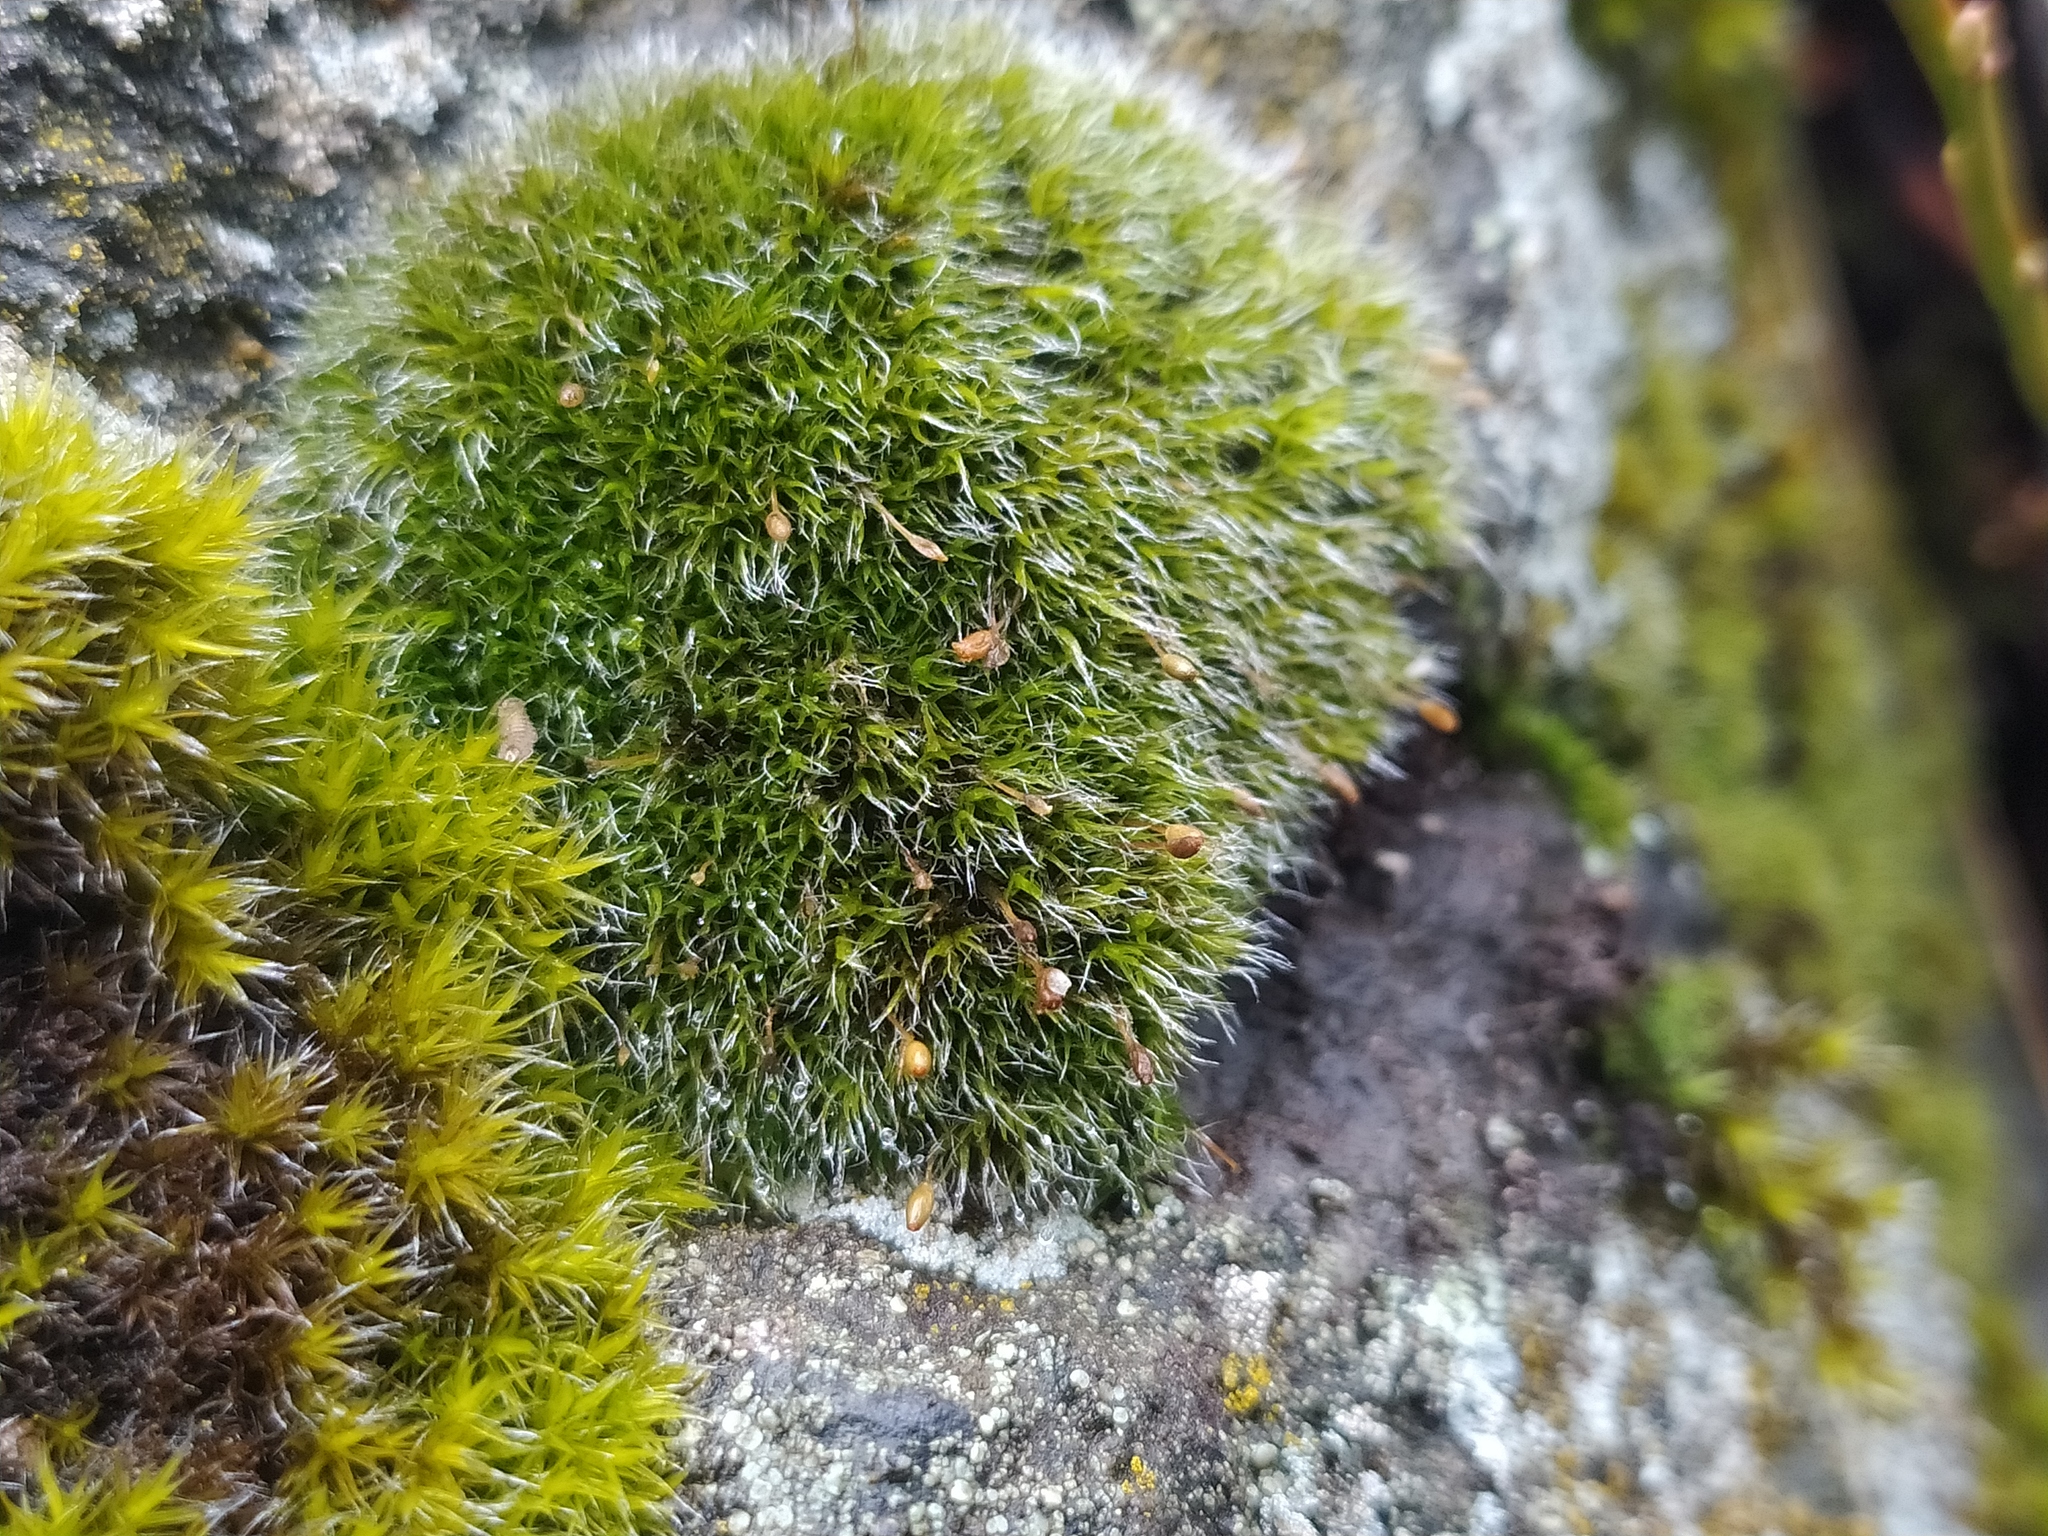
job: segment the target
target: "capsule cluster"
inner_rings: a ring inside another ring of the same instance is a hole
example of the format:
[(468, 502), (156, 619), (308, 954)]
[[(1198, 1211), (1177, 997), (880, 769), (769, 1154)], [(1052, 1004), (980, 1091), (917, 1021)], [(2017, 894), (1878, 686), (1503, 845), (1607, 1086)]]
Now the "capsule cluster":
[(1265, 963), (1255, 918), (1271, 865), (1325, 795), (1379, 747), (1429, 667), (1397, 608), (1437, 554), (1433, 413), (1410, 368), (1401, 317), (1359, 262), (1288, 223), (1283, 198), (1136, 80), (981, 19), (909, 11), (874, 29), (863, 53), (773, 54), (568, 107), (444, 188), (326, 300), (291, 409), (296, 506), (326, 518), (314, 565), (345, 580), (392, 573), (371, 599), (404, 642), (393, 686), (439, 723), (487, 722), (514, 698), (580, 823), (607, 853), (606, 1020), (585, 1048), (628, 1059), (721, 1184), (739, 1194), (914, 1182), (1001, 1208), (1130, 1187), (1179, 1153), (1186, 1130), (1171, 1087), (1228, 972)]

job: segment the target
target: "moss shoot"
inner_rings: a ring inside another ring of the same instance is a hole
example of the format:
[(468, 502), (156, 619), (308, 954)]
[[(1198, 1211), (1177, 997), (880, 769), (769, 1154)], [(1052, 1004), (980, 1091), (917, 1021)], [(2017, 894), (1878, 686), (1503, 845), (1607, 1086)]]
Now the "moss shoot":
[(610, 1027), (586, 1051), (634, 1064), (729, 1189), (922, 1180), (993, 1206), (1131, 1186), (1183, 1144), (1172, 1084), (1227, 971), (1261, 963), (1253, 915), (1285, 833), (1422, 698), (1430, 662), (1398, 622), (1397, 599), (1435, 550), (1430, 410), (1410, 378), (1398, 309), (1275, 213), (1275, 192), (1116, 71), (1034, 48), (998, 23), (912, 18), (871, 31), (864, 54), (761, 55), (560, 113), (447, 187), (324, 304), (292, 411), (301, 499), (327, 510), (336, 570), (388, 578), (375, 596), (404, 635), (395, 684), (436, 722), (508, 721), (506, 743), (560, 773), (578, 821), (611, 855)]
[(692, 1200), (626, 1137), (580, 1126), (539, 1052), (582, 980), (563, 939), (589, 905), (574, 884), (592, 865), (580, 839), (538, 815), (539, 771), (495, 760), (488, 737), (422, 733), (377, 701), (362, 626), (332, 598), (286, 602), (248, 478), (100, 424), (54, 383), (0, 393), (0, 1127), (0, 1531), (98, 1536), (274, 1530), (353, 1536), (666, 1531), (679, 1374), (662, 1356), (635, 1228), (647, 1208)]

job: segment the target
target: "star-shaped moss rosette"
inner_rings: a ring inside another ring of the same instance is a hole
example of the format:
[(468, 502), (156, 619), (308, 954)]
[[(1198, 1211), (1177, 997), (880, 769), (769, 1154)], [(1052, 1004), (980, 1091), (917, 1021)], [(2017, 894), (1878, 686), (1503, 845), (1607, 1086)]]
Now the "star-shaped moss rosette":
[(668, 1530), (679, 1385), (645, 1293), (644, 1214), (698, 1198), (625, 1135), (582, 1126), (542, 1050), (583, 980), (564, 942), (590, 907), (575, 887), (594, 862), (580, 839), (540, 814), (541, 773), (496, 760), (489, 736), (420, 732), (376, 697), (364, 627), (332, 598), (286, 599), (248, 478), (103, 420), (48, 380), (0, 390), (0, 1182), (0, 1532), (109, 1536), (288, 1531), (309, 1536), (450, 1536), (470, 1532), (622, 1533)]
[(436, 721), (507, 720), (510, 741), (564, 776), (576, 817), (614, 859), (606, 891), (620, 914), (602, 1056), (633, 1060), (724, 1186), (751, 1192), (924, 1180), (999, 1208), (1124, 1187), (1172, 1159), (1186, 1132), (1171, 1086), (1228, 971), (1263, 963), (1254, 919), (1272, 860), (1316, 799), (1374, 753), (1430, 663), (1396, 612), (1440, 537), (1431, 409), (1410, 365), (1401, 311), (1356, 260), (1297, 229), (1276, 186), (1124, 66), (1031, 42), (991, 15), (912, 11), (870, 31), (865, 47), (762, 47), (561, 109), (450, 181), (319, 307), (290, 414), (300, 502), (328, 513), (331, 568), (387, 578), (375, 597), (405, 636), (394, 684)]

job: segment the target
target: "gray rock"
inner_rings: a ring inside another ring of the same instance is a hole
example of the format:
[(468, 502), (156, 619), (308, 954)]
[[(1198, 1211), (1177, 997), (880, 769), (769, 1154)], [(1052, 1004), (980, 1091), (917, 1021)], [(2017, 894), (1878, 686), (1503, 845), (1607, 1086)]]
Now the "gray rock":
[[(1892, 1279), (1872, 1295), (1869, 1320), (1913, 1376), (1910, 1402), (1861, 1409), (1822, 1392), (1800, 1342), (1768, 1331), (1727, 1297), (1703, 1252), (1622, 1213), (1619, 1171), (1576, 1140), (1509, 1176), (1479, 1146), (1485, 1119), (1565, 1117), (1586, 1094), (1561, 1043), (1572, 1019), (1597, 1008), (1628, 962), (1628, 935), (1583, 874), (1571, 828), (1529, 787), (1440, 764), (1374, 796), (1334, 834), (1334, 851), (1377, 846), (1423, 802), (1444, 813), (1428, 864), (1396, 891), (1336, 892), (1298, 914), (1302, 937), (1293, 974), (1244, 1011), (1239, 1034), (1186, 1092), (1236, 1167), (1189, 1174), (1171, 1230), (1141, 1212), (1080, 1230), (1071, 1216), (1022, 1233), (908, 1230), (878, 1203), (818, 1212), (792, 1228), (699, 1231), (669, 1290), (686, 1357), (711, 1358), (689, 1504), (704, 1517), (789, 1503), (799, 1531), (966, 1530), (1001, 1517), (1014, 1532), (1581, 1531), (1782, 1527), (1811, 1516), (1863, 1514), (1888, 1533), (1959, 1531), (1969, 1496), (1967, 1343), (1961, 1301), (1931, 1267), (1932, 1208), (1922, 1190), (1873, 1248)], [(721, 1408), (743, 1391), (789, 1405), (789, 1431), (771, 1437)], [(1303, 1195), (1339, 1179), (1354, 1195), (1346, 1221), (1312, 1220)], [(1475, 1049), (1461, 1023), (1477, 1010), (1522, 1023)], [(954, 1403), (958, 1413), (875, 1413), (872, 1403)], [(1019, 1270), (1015, 1255), (1058, 1247), (1059, 1261)], [(1772, 1409), (1772, 1439), (1755, 1433), (1761, 1403)]]
[(464, 124), (536, 93), (538, 81), (574, 74), (582, 45), (542, 42), (570, 27), (587, 40), (656, 16), (675, 25), (737, 13), (739, 1), (583, 8), (580, 0), (10, 0), (0, 8), (0, 317), (35, 355), (59, 354), (90, 371), (109, 396), (148, 413), (193, 422), (229, 407), (262, 380), (311, 283), (333, 267), (377, 209), (405, 191)]
[[(1382, 250), (1407, 272), (1444, 346), (1469, 467), (1466, 491), (1514, 619), (1526, 603), (1542, 601), (1565, 615), (1552, 639), (1567, 662), (1587, 655), (1617, 616), (1592, 570), (1591, 533), (1611, 481), (1614, 423), (1633, 400), (1637, 371), (1630, 306), (1647, 304), (1674, 343), (1707, 351), (1728, 333), (1729, 311), (1720, 280), (1725, 244), (1707, 187), (1668, 137), (1618, 138), (1608, 88), (1571, 41), (1563, 0), (1274, 0), (1131, 0), (1140, 29), (1157, 53), (1231, 100), (1295, 160), (1301, 179), (1334, 208), (1355, 237)], [(1617, 194), (1599, 172), (1609, 162), (1627, 166)]]
[[(1436, 763), (1400, 806), (1369, 805), (1339, 827), (1317, 893), (1285, 908), (1300, 935), (1294, 972), (1272, 980), (1187, 1094), (1236, 1167), (1196, 1170), (1147, 1211), (1093, 1222), (1068, 1212), (1022, 1232), (905, 1231), (893, 1200), (852, 1201), (786, 1227), (708, 1226), (661, 1277), (681, 1356), (706, 1370), (688, 1441), (692, 1530), (817, 1532), (1680, 1532), (1860, 1514), (1887, 1536), (1960, 1531), (1971, 1484), (1968, 1340), (1961, 1301), (1939, 1276), (1925, 1191), (1877, 1239), (1869, 1321), (1911, 1379), (1891, 1418), (1823, 1394), (1798, 1341), (1770, 1333), (1727, 1298), (1702, 1252), (1625, 1210), (1609, 1144), (1620, 1115), (1576, 1072), (1568, 1032), (1630, 963), (1618, 916), (1591, 899), (1570, 827), (1530, 788)], [(0, 7), (0, 314), (34, 354), (62, 353), (120, 407), (183, 422), (229, 423), (260, 398), (306, 292), (465, 129), (567, 80), (649, 22), (698, 34), (749, 12), (738, 0), (576, 6), (572, 0), (54, 0)], [(1404, 273), (1456, 404), (1466, 497), (1509, 609), (1546, 604), (1566, 660), (1595, 646), (1614, 616), (1589, 558), (1593, 521), (1609, 487), (1614, 425), (1637, 381), (1630, 307), (1646, 306), (1672, 343), (1704, 352), (1728, 325), (1712, 200), (1674, 143), (1621, 130), (1602, 81), (1571, 44), (1561, 0), (1130, 0), (1143, 46), (1238, 108), (1351, 233)], [(1657, 933), (1697, 930), (1699, 901), (1647, 888), (1641, 911)], [(1403, 859), (1404, 879), (1343, 880), (1380, 853)]]

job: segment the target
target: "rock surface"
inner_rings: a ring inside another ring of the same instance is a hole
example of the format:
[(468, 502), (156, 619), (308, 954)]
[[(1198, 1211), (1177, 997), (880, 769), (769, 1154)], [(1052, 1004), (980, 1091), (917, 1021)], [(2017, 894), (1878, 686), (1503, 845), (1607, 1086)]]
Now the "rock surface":
[[(1092, 1225), (1070, 1213), (1018, 1234), (907, 1233), (895, 1202), (861, 1201), (785, 1227), (713, 1226), (688, 1235), (665, 1278), (683, 1356), (706, 1364), (685, 1528), (809, 1532), (1256, 1532), (1287, 1536), (1871, 1530), (1913, 1536), (1961, 1530), (1972, 1477), (1966, 1330), (1930, 1253), (1924, 1199), (1881, 1235), (1870, 1319), (1904, 1375), (1898, 1402), (1848, 1402), (1816, 1386), (1801, 1341), (1765, 1331), (1729, 1300), (1658, 1194), (1662, 1124), (1607, 1101), (1585, 1079), (1587, 1032), (1653, 947), (1701, 927), (1685, 868), (1638, 856), (1632, 911), (1611, 879), (1593, 879), (1565, 821), (1530, 785), (1482, 777), (1444, 755), (1342, 822), (1281, 911), (1298, 928), (1295, 971), (1269, 985), (1189, 1093), (1219, 1149), (1210, 1171), (1125, 1219)], [(34, 354), (62, 353), (123, 408), (186, 424), (257, 414), (304, 291), (470, 123), (576, 73), (635, 26), (705, 34), (750, 9), (716, 0), (578, 8), (564, 0), (54, 0), (0, 9), (0, 313)], [(1589, 553), (1618, 418), (1635, 384), (1631, 305), (1656, 305), (1664, 333), (1709, 349), (1726, 327), (1711, 201), (1670, 140), (1622, 134), (1600, 78), (1573, 47), (1559, 0), (1135, 0), (1088, 7), (1239, 108), (1351, 230), (1407, 273), (1455, 399), (1483, 552), (1511, 605), (1542, 610), (1566, 655), (1596, 643), (1609, 619)]]
[(577, 0), (9, 0), (0, 7), (0, 317), (33, 355), (62, 354), (126, 408), (189, 423), (221, 412), (249, 393), (278, 362), (273, 351), (314, 282), (348, 250), (379, 209), (403, 194), (461, 127), (575, 73), (584, 48), (616, 25), (688, 25), (740, 9), (714, 0), (584, 10)]
[(1713, 215), (1713, 197), (1670, 137), (1622, 131), (1609, 88), (1575, 46), (1559, 0), (1464, 0), (1464, 4), (1315, 0), (1246, 5), (1229, 0), (1132, 0), (1138, 29), (1156, 55), (1238, 106), (1245, 119), (1293, 155), (1304, 184), (1336, 211), (1354, 237), (1411, 273), (1423, 308), (1456, 351), (1446, 359), (1468, 453), (1467, 497), (1490, 552), (1490, 567), (1511, 599), (1547, 605), (1567, 660), (1590, 649), (1611, 619), (1590, 559), (1593, 523), (1608, 494), (1615, 424), (1637, 387), (1631, 306), (1654, 305), (1663, 335), (1705, 353), (1725, 338), (1729, 322), (1721, 284), (1724, 239)]
[(1283, 984), (1244, 1008), (1239, 1032), (1188, 1090), (1215, 1143), (1214, 1164), (1131, 1219), (1092, 1225), (1068, 1214), (1023, 1233), (970, 1238), (938, 1223), (910, 1234), (897, 1204), (877, 1198), (819, 1212), (787, 1229), (735, 1226), (698, 1232), (681, 1250), (670, 1294), (686, 1355), (708, 1362), (689, 1503), (718, 1529), (823, 1532), (1264, 1532), (1284, 1536), (1805, 1530), (1955, 1532), (1970, 1494), (1966, 1334), (1924, 1298), (1944, 1294), (1917, 1209), (1880, 1238), (1890, 1285), (1873, 1299), (1872, 1319), (1913, 1383), (1903, 1418), (1822, 1394), (1798, 1340), (1766, 1332), (1729, 1302), (1704, 1254), (1624, 1197), (1638, 1138), (1579, 1070), (1597, 1014), (1619, 998), (1640, 958), (1641, 919), (1621, 912), (1621, 886), (1588, 877), (1572, 830), (1532, 784), (1479, 774), (1453, 758), (1379, 790), (1335, 828), (1323, 894), (1297, 902), (1298, 963)]

